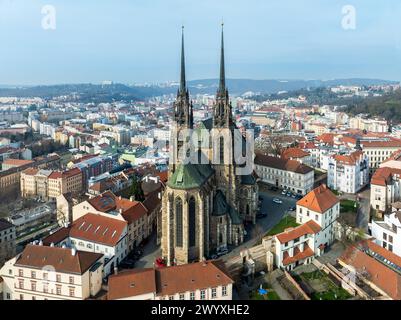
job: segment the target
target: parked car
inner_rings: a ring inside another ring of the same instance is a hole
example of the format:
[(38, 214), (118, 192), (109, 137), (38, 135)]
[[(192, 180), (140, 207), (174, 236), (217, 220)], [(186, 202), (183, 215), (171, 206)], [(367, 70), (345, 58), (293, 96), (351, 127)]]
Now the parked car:
[(258, 219), (267, 217), (267, 214), (265, 213), (259, 213), (257, 214), (256, 215), (257, 220)]
[(286, 189), (285, 191), (284, 189), (281, 193), (282, 195), (286, 195), (287, 193)]
[(292, 195), (292, 193), (291, 192), (287, 192), (286, 196), (289, 197), (293, 196)]
[(295, 211), (296, 209), (296, 207), (292, 207), (288, 210), (291, 211)]
[(295, 198), (299, 200), (303, 198), (303, 196), (299, 194), (297, 194)]
[(124, 269), (131, 269), (135, 267), (135, 261), (131, 259), (127, 259), (123, 260), (120, 264), (120, 267)]
[(222, 256), (228, 253), (229, 252), (227, 248), (225, 248), (223, 249), (217, 250), (216, 254), (218, 255), (216, 256)]
[(294, 194), (291, 195), (292, 198), (296, 198), (296, 195)]
[(282, 204), (283, 202), (283, 201), (277, 198), (274, 198), (273, 201), (274, 202), (277, 204)]

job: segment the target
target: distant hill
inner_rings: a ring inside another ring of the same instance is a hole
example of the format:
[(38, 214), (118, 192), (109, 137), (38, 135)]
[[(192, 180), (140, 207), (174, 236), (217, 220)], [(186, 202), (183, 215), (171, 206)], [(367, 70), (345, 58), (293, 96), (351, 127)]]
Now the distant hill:
[[(308, 88), (331, 87), (342, 85), (351, 86), (367, 86), (385, 84), (395, 84), (398, 82), (376, 79), (362, 79), (357, 78), (353, 79), (346, 79), (322, 80), (262, 80), (240, 79), (228, 79), (227, 83), (230, 93), (234, 94), (241, 95), (247, 92), (251, 92), (263, 94), (270, 94), (285, 91), (291, 91)], [(218, 84), (218, 79), (206, 79), (204, 80), (197, 80), (189, 81), (188, 85), (192, 93), (204, 93), (215, 94)]]
[(397, 124), (401, 123), (401, 90), (397, 90), (395, 91), (384, 95), (380, 97), (373, 97), (361, 100), (359, 99), (344, 101), (347, 106), (345, 110), (347, 112), (354, 115), (362, 113), (366, 113), (372, 116), (379, 116), (384, 118), (389, 121), (393, 124)]
[[(76, 96), (78, 101), (87, 102), (134, 101), (142, 100), (151, 97), (167, 94), (176, 94), (178, 87), (178, 83), (169, 85), (137, 86), (130, 86), (116, 83), (116, 84), (101, 85), (95, 84), (67, 84), (43, 86), (0, 86), (0, 96), (35, 97), (50, 98), (65, 95), (72, 95)], [(248, 92), (260, 94), (272, 94), (285, 91), (291, 91), (324, 87), (329, 87), (341, 85), (353, 85), (360, 86), (367, 85), (394, 84), (397, 82), (392, 81), (372, 79), (339, 79), (323, 81), (324, 80), (262, 80), (240, 79), (227, 79), (227, 86), (231, 94), (236, 95), (241, 95)], [(191, 94), (215, 94), (218, 84), (218, 79), (205, 79), (188, 81), (188, 86)]]

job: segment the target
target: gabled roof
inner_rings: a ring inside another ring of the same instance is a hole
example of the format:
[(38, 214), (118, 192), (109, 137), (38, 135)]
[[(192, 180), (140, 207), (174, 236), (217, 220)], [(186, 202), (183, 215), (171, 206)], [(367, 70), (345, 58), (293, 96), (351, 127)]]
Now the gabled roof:
[(300, 237), (304, 235), (310, 235), (315, 234), (321, 231), (321, 227), (314, 221), (313, 220), (309, 220), (309, 221), (295, 228), (291, 228), (281, 233), (276, 235), (276, 237), (280, 243), (285, 243), (291, 241)]
[(51, 245), (52, 243), (55, 245), (56, 245), (60, 243), (69, 237), (69, 234), (70, 228), (66, 228), (64, 227), (59, 229), (45, 238), (43, 240), (43, 244), (47, 246)]
[(254, 163), (258, 165), (269, 167), (285, 171), (288, 171), (296, 173), (304, 174), (314, 171), (311, 167), (305, 165), (295, 160), (288, 160), (282, 158), (265, 155), (258, 153), (255, 158)]
[(122, 215), (126, 221), (130, 224), (140, 219), (144, 216), (146, 216), (148, 211), (142, 202), (134, 201), (135, 205), (130, 207), (129, 209), (124, 211), (122, 214)]
[(302, 158), (306, 157), (310, 155), (309, 153), (299, 148), (287, 148), (282, 152), (281, 156), (283, 159)]
[(294, 249), (294, 254), (291, 258), (288, 253), (289, 252), (285, 252), (284, 256), (283, 254), (283, 259), (282, 263), (285, 267), (285, 265), (289, 265), (298, 261), (314, 256), (314, 253), (312, 249), (306, 244), (303, 251), (301, 251), (297, 248)]
[(343, 255), (338, 259), (341, 261), (354, 267), (357, 273), (361, 273), (369, 280), (389, 295), (393, 300), (401, 300), (401, 274), (393, 269), (387, 264), (379, 259), (376, 259), (373, 253), (400, 267), (401, 267), (401, 258), (388, 250), (381, 247), (376, 244), (371, 240), (364, 240), (357, 244), (349, 246)]
[(26, 160), (16, 159), (8, 158), (3, 161), (2, 165), (22, 166), (24, 165), (33, 163), (35, 161), (30, 160)]
[(355, 165), (360, 159), (363, 155), (363, 152), (359, 150), (346, 155), (341, 155), (337, 154), (332, 156), (337, 162), (347, 165)]
[(312, 211), (320, 213), (324, 213), (338, 203), (339, 203), (339, 200), (330, 189), (328, 189), (326, 185), (321, 185), (310, 192), (304, 197), (297, 202), (297, 205), (302, 206)]
[(48, 266), (52, 266), (56, 272), (80, 274), (83, 274), (103, 256), (102, 254), (82, 251), (76, 251), (74, 256), (72, 249), (55, 247), (35, 245), (27, 245), (21, 254), (17, 259), (14, 266), (19, 266), (37, 269), (42, 269)]
[(156, 282), (155, 269), (151, 268), (145, 269), (137, 269), (123, 272), (116, 275), (112, 275), (109, 277), (108, 284), (109, 288), (108, 293), (108, 299), (113, 300), (132, 297), (147, 294), (152, 293), (156, 294)]
[(386, 185), (391, 184), (392, 179), (394, 175), (396, 175), (401, 176), (401, 169), (385, 167), (381, 167), (383, 168), (378, 168), (373, 175), (371, 181), (371, 185), (388, 186)]
[(119, 241), (127, 225), (127, 221), (123, 221), (113, 218), (106, 217), (98, 214), (89, 213), (85, 215), (74, 221), (70, 229), (70, 237), (103, 244), (110, 246), (115, 246)]
[(108, 299), (119, 299), (132, 297), (150, 293), (154, 293), (158, 296), (164, 296), (184, 292), (227, 285), (234, 283), (221, 261), (207, 261), (156, 269), (150, 268), (144, 269), (140, 269), (124, 272), (117, 275), (111, 275), (109, 278), (109, 286)]

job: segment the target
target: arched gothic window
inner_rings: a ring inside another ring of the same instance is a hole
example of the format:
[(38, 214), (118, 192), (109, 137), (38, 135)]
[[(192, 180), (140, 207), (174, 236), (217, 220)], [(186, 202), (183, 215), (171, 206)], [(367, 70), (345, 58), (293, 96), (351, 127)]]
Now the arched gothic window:
[(181, 198), (177, 197), (175, 201), (176, 224), (176, 246), (178, 247), (182, 247), (183, 245), (183, 209), (182, 202)]

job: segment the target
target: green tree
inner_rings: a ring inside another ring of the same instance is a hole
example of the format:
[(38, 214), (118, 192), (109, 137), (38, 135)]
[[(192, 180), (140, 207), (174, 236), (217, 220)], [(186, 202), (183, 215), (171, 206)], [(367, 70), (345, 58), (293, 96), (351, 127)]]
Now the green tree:
[(144, 201), (145, 199), (144, 193), (141, 186), (141, 182), (135, 175), (131, 186), (130, 195), (133, 196), (136, 201)]

